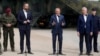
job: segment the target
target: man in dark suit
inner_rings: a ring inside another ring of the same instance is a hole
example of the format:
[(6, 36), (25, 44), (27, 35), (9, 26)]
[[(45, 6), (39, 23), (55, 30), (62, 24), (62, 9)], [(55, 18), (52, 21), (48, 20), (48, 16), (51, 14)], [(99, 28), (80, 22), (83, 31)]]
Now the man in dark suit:
[(100, 26), (99, 28), (100, 25), (99, 20), (100, 20), (98, 16), (96, 14), (96, 8), (93, 8), (92, 11), (93, 24), (93, 34), (90, 38), (90, 42), (91, 50), (92, 52), (92, 41), (93, 39), (93, 44), (94, 52), (99, 52), (97, 46), (97, 41), (99, 30)]
[(51, 16), (50, 23), (50, 24), (52, 28), (52, 34), (53, 48), (53, 54), (57, 53), (56, 52), (56, 43), (57, 37), (58, 35), (58, 39), (59, 45), (58, 43), (59, 47), (59, 51), (58, 54), (62, 54), (62, 45), (63, 35), (62, 37), (63, 32), (62, 28), (65, 24), (64, 16), (60, 14), (60, 10), (61, 12), (60, 8), (56, 8), (55, 10), (55, 14)]
[(79, 16), (77, 30), (80, 41), (79, 45), (80, 49), (80, 55), (84, 54), (83, 53), (83, 47), (84, 35), (85, 37), (86, 47), (87, 51), (86, 54), (89, 55), (90, 55), (90, 46), (89, 39), (91, 34), (92, 36), (93, 32), (93, 25), (91, 24), (93, 24), (92, 20), (93, 22), (92, 17), (92, 16), (87, 13), (87, 9), (88, 8), (84, 7), (82, 9), (82, 15)]
[(23, 9), (18, 13), (18, 19), (17, 17), (18, 23), (18, 24), (20, 35), (20, 48), (21, 52), (18, 54), (23, 54), (24, 46), (24, 34), (26, 37), (26, 44), (28, 51), (29, 54), (32, 54), (30, 44), (30, 36), (31, 28), (30, 24), (33, 18), (32, 19), (32, 14), (29, 10), (29, 4), (28, 3), (24, 3), (23, 5)]

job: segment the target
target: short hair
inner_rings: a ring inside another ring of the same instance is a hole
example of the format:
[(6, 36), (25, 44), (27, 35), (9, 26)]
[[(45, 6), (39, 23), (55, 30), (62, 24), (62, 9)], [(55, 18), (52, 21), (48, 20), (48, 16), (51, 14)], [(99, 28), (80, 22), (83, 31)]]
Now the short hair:
[(26, 4), (30, 4), (26, 2), (24, 2), (23, 5), (24, 6)]
[(92, 11), (97, 11), (97, 8), (92, 8)]
[(60, 7), (56, 7), (55, 10), (57, 9), (61, 10), (61, 8)]
[(84, 8), (89, 9), (85, 6), (83, 8), (82, 6), (82, 10)]
[(62, 9), (60, 7), (56, 7), (55, 9)]

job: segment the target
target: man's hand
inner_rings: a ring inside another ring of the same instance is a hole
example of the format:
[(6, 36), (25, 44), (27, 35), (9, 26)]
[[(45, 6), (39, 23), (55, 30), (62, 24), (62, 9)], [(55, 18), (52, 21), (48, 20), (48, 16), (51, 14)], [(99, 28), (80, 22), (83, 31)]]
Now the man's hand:
[(93, 34), (93, 32), (90, 32), (91, 37)]
[(53, 20), (52, 26), (54, 26), (56, 24)]
[(30, 23), (30, 20), (27, 20), (28, 23)]
[(27, 24), (27, 21), (22, 22), (25, 24)]
[(100, 31), (98, 31), (98, 35), (100, 32)]
[(77, 36), (80, 36), (80, 34), (81, 33), (77, 32)]
[(11, 27), (13, 25), (9, 24), (6, 24), (7, 27)]
[(66, 24), (63, 22), (62, 25), (63, 26)]

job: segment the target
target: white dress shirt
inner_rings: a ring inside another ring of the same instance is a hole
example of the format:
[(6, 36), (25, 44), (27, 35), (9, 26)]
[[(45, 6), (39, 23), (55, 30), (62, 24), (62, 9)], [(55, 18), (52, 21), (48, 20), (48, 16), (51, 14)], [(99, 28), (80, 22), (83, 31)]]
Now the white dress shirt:
[(86, 24), (87, 18), (87, 17), (88, 16), (84, 15), (84, 20)]
[[(83, 14), (85, 23), (87, 22), (87, 17), (88, 16), (84, 15)], [(85, 27), (86, 29), (86, 24)]]
[(56, 14), (57, 21), (59, 24), (59, 18)]
[(23, 9), (24, 14), (26, 19), (27, 19), (27, 14), (26, 10)]

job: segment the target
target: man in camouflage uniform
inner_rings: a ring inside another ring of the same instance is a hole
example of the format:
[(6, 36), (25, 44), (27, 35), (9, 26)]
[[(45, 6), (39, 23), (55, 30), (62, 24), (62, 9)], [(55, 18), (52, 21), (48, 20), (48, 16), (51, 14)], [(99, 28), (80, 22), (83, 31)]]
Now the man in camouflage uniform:
[(8, 37), (9, 35), (10, 41), (11, 51), (15, 52), (13, 51), (15, 51), (14, 46), (14, 33), (13, 28), (16, 22), (16, 20), (15, 16), (11, 13), (11, 9), (9, 8), (8, 7), (5, 11), (5, 13), (3, 15), (3, 21), (2, 19), (3, 27), (3, 32), (4, 42), (3, 40), (4, 51), (7, 51)]
[(1, 13), (0, 15), (0, 56), (2, 54), (1, 43), (1, 21), (2, 23), (1, 17)]
[(2, 54), (2, 50), (1, 43), (1, 32), (2, 20), (2, 6), (0, 4), (0, 56)]

